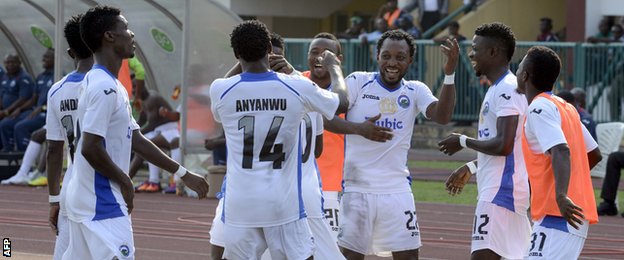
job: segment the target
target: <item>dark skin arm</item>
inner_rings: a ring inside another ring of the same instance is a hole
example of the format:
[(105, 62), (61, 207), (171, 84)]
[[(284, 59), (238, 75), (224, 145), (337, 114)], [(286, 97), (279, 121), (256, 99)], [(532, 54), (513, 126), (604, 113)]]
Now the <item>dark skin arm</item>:
[(323, 134), (319, 134), (321, 135), (317, 135), (315, 139), (315, 148), (314, 155), (315, 153), (315, 158), (319, 158), (321, 156), (323, 149)]
[[(488, 140), (479, 140), (472, 138), (467, 138), (466, 142), (466, 146), (474, 150), (485, 154), (497, 156), (508, 156), (513, 150), (514, 142), (516, 134), (516, 130), (518, 123), (518, 118), (517, 114), (512, 116), (506, 116), (497, 118), (497, 136)], [(464, 148), (459, 144), (459, 138), (460, 134), (454, 133), (438, 143), (439, 150), (450, 156)]]
[(332, 91), (339, 95), (339, 104), (337, 109), (335, 113), (336, 115), (346, 113), (349, 107), (348, 94), (346, 86), (340, 65), (340, 61), (335, 54), (329, 51), (330, 50), (325, 50), (318, 59), (320, 58), (322, 66), (326, 68), (330, 75), (331, 81)]
[(103, 138), (100, 136), (86, 132), (82, 132), (83, 144), (82, 142), (83, 147), (89, 147), (89, 149), (81, 149), (81, 152), (87, 161), (94, 169), (107, 178), (119, 184), (124, 200), (127, 204), (129, 215), (133, 208), (133, 204), (134, 190), (131, 179), (113, 162), (107, 153), (103, 145)]
[(147, 115), (145, 111), (146, 110), (141, 110), (137, 123), (140, 126), (144, 126), (147, 121)]
[(179, 121), (180, 119), (180, 115), (179, 113), (168, 109), (169, 108), (164, 107), (160, 107), (158, 112), (160, 116), (169, 120), (174, 121)]
[[(32, 95), (30, 99), (24, 101), (23, 103), (12, 110), (10, 117), (13, 118), (17, 117), (22, 111), (31, 107), (35, 104), (38, 98), (38, 94), (36, 93)], [(14, 104), (21, 100), (21, 98), (14, 103)], [(13, 106), (9, 107), (10, 108)]]
[(204, 145), (207, 150), (213, 150), (218, 147), (221, 146), (225, 145), (226, 141), (226, 139), (224, 135), (222, 135), (216, 138), (206, 139)]
[(242, 68), (240, 64), (240, 63), (237, 62), (230, 70), (226, 73), (225, 78), (228, 78), (242, 73)]
[[(48, 185), (49, 195), (60, 195), (60, 182), (62, 169), (63, 155), (63, 149), (64, 141), (59, 141), (47, 140), (48, 144), (46, 161), (47, 165)], [(58, 202), (54, 203), (50, 203), (49, 220), (49, 224), (55, 234), (58, 235), (58, 216), (60, 208)]]
[(379, 114), (361, 123), (355, 123), (341, 118), (336, 115), (332, 120), (328, 120), (325, 118), (323, 118), (324, 124), (324, 129), (331, 132), (339, 134), (354, 134), (359, 135), (363, 137), (372, 141), (383, 142), (391, 140), (393, 136), (391, 128), (381, 127), (376, 125), (375, 122), (382, 116)]
[(145, 111), (147, 119), (147, 125), (141, 129), (141, 133), (148, 133), (152, 131), (157, 127), (165, 122), (164, 118), (160, 117), (159, 112), (159, 108), (164, 107), (171, 111), (171, 107), (165, 99), (159, 96), (151, 96), (145, 103), (145, 109), (142, 109)]
[(584, 217), (583, 212), (582, 214), (583, 209), (576, 205), (574, 203), (567, 195), (570, 178), (570, 151), (567, 144), (560, 144), (553, 147), (549, 150), (551, 157), (551, 161), (554, 174), (555, 183), (556, 201), (562, 216), (572, 226), (576, 229), (579, 229), (579, 225), (582, 225)]
[[(172, 173), (176, 172), (180, 166), (179, 164), (165, 154), (154, 144), (148, 139), (143, 136), (139, 130), (134, 130), (132, 138), (132, 150), (147, 161), (155, 165), (160, 168)], [(184, 182), (186, 186), (197, 192), (199, 199), (206, 198), (209, 188), (207, 181), (202, 177), (194, 173), (187, 171), (186, 175), (181, 178)]]
[(602, 159), (602, 156), (599, 148), (597, 146), (597, 148), (587, 153), (589, 165), (590, 170), (594, 168)]
[[(426, 116), (436, 123), (444, 125), (450, 122), (455, 104), (455, 84), (450, 84), (448, 85), (444, 84), (439, 95), (438, 101), (434, 102), (427, 107)], [(440, 48), (443, 54), (448, 58), (443, 68), (445, 75), (453, 75), (459, 59), (459, 45), (456, 39), (447, 39), (446, 44), (441, 44)]]

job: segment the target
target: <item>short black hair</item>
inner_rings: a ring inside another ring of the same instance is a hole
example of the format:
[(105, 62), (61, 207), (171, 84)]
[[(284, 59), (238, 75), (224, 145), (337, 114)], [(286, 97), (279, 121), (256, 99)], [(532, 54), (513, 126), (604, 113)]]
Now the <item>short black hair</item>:
[(65, 25), (64, 30), (64, 35), (69, 46), (73, 50), (76, 55), (78, 59), (85, 59), (91, 57), (92, 53), (90, 49), (86, 46), (81, 37), (80, 32), (80, 21), (83, 16), (82, 13), (78, 15), (72, 16), (69, 20)]
[(502, 23), (498, 22), (483, 24), (478, 27), (475, 31), (475, 35), (492, 39), (504, 49), (505, 49), (507, 61), (510, 61), (513, 56), (515, 49), (516, 44), (516, 40), (513, 32), (510, 27)]
[(281, 35), (278, 34), (274, 32), (272, 32), (270, 38), (271, 43), (273, 47), (278, 47), (282, 49), (284, 49), (284, 41)]
[(533, 46), (527, 51), (524, 70), (529, 74), (529, 78), (532, 84), (539, 90), (544, 92), (552, 90), (560, 72), (561, 66), (561, 61), (557, 54), (550, 48), (542, 46)]
[(551, 25), (552, 25), (552, 19), (548, 17), (542, 17), (541, 19), (540, 17), (540, 22), (546, 22)]
[(449, 21), (448, 27), (454, 27), (459, 28), (460, 26), (458, 22), (456, 21), (451, 21), (450, 23)]
[(116, 17), (120, 15), (121, 13), (120, 9), (111, 6), (103, 5), (98, 5), (91, 8), (85, 13), (80, 21), (80, 34), (87, 47), (93, 52), (98, 51), (102, 45), (102, 39), (106, 31), (112, 30), (116, 22)]
[(340, 41), (338, 40), (336, 36), (330, 33), (326, 32), (322, 32), (317, 34), (312, 38), (315, 39), (320, 39), (318, 38), (328, 39), (334, 41), (336, 45), (338, 53), (335, 53), (335, 55), (340, 55), (342, 54), (341, 45)]
[(234, 52), (237, 57), (249, 62), (257, 61), (266, 56), (271, 46), (270, 33), (265, 24), (257, 20), (247, 20), (236, 26), (230, 35), (230, 42)]
[(383, 33), (380, 39), (378, 40), (377, 45), (377, 55), (381, 54), (380, 53), (381, 48), (385, 40), (389, 38), (389, 39), (396, 40), (405, 40), (409, 47), (410, 57), (414, 57), (415, 50), (415, 46), (414, 39), (411, 35), (407, 33), (402, 30), (391, 30)]
[(573, 94), (569, 91), (567, 90), (563, 90), (556, 94), (556, 96), (558, 96), (567, 102), (571, 104), (575, 104), (575, 98)]

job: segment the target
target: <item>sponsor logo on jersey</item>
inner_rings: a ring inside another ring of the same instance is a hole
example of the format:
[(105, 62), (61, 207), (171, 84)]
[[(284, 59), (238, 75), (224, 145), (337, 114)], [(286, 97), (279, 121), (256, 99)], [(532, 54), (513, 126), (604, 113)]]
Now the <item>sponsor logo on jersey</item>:
[(407, 108), (409, 107), (411, 102), (410, 101), (409, 97), (405, 95), (401, 95), (397, 98), (397, 102), (399, 106), (403, 108)]
[(384, 114), (394, 114), (398, 109), (398, 105), (396, 101), (393, 98), (389, 97), (385, 97), (379, 101), (379, 111)]
[(115, 93), (116, 95), (116, 90), (112, 88), (109, 88), (109, 90), (104, 90), (104, 92), (107, 96), (108, 95), (112, 93)]
[(506, 100), (511, 100), (509, 99), (512, 98), (504, 93), (499, 96), (503, 98)]
[(367, 99), (380, 100), (379, 96), (372, 95), (368, 94), (363, 94), (362, 99)]
[[(390, 119), (388, 118), (383, 118), (374, 122), (378, 126), (383, 127), (390, 128), (394, 130), (403, 129), (404, 125), (403, 121), (398, 120), (395, 118)], [(365, 120), (367, 120), (371, 117), (365, 117)]]
[(478, 134), (480, 138), (483, 137), (489, 137), (490, 135), (490, 133), (489, 128), (484, 128), (486, 129), (478, 130)]
[(533, 113), (540, 114), (542, 111), (542, 109), (539, 109), (535, 108), (529, 113)]

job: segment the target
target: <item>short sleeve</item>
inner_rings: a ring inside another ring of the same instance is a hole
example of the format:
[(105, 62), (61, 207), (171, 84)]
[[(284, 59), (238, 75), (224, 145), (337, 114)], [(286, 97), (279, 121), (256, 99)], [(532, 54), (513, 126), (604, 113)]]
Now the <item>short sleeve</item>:
[[(85, 100), (79, 100), (79, 106), (84, 105), (86, 106), (84, 115), (80, 124), (81, 131), (97, 135), (102, 137), (106, 136), (108, 125), (116, 107), (117, 107), (117, 96), (119, 93), (104, 91), (107, 89), (117, 87), (111, 84), (105, 88), (101, 85), (97, 85), (89, 88), (88, 87), (84, 96)], [(112, 81), (106, 81), (100, 84), (110, 83)]]
[(594, 139), (591, 134), (585, 126), (586, 125), (581, 124), (583, 135), (585, 146), (587, 152), (590, 152), (597, 148), (598, 146), (597, 142)]
[(218, 105), (220, 104), (220, 98), (221, 92), (219, 87), (218, 87), (220, 80), (218, 79), (212, 82), (209, 90), (210, 96), (211, 110), (214, 118), (216, 122), (221, 122), (221, 120), (218, 109)]
[(323, 122), (323, 118), (321, 114), (319, 113), (314, 113), (316, 116), (314, 120), (316, 120), (316, 126), (315, 133), (318, 135), (322, 134), (324, 130)]
[(495, 97), (496, 102), (496, 106), (494, 106), (497, 110), (495, 112), (497, 117), (503, 117), (507, 116), (520, 115), (524, 113), (523, 109), (527, 106), (522, 104), (527, 104), (526, 98), (522, 95), (516, 92), (516, 90), (511, 88), (507, 88), (497, 93), (497, 97)]
[(553, 147), (559, 144), (567, 144), (564, 134), (561, 128), (561, 118), (554, 104), (544, 99), (536, 99), (529, 108), (529, 111), (527, 115), (527, 124), (531, 125), (530, 129), (535, 137), (542, 153), (545, 153)]
[[(359, 81), (358, 75), (355, 73), (353, 73), (346, 77), (345, 82), (347, 88), (349, 103), (349, 108), (353, 107), (359, 95), (359, 91), (362, 86), (360, 86)], [(364, 75), (360, 75), (361, 78)]]
[[(46, 122), (45, 126), (46, 132), (46, 139), (54, 141), (65, 141), (65, 130), (59, 122), (58, 118), (56, 114), (56, 109), (48, 109), (46, 116)], [(47, 107), (53, 108), (52, 104), (48, 98)], [(72, 124), (73, 129), (73, 122), (68, 122)]]
[(305, 107), (310, 111), (319, 112), (329, 120), (331, 120), (335, 114), (337, 110), (339, 103), (339, 99), (338, 94), (332, 92), (319, 87), (314, 83), (308, 80), (302, 79), (303, 80), (292, 81), (302, 86), (296, 89), (301, 89), (300, 97), (304, 102)]
[(19, 79), (19, 97), (22, 98), (29, 98), (33, 95), (34, 87), (34, 83), (30, 77), (23, 77)]
[(415, 98), (416, 104), (415, 108), (417, 108), (425, 117), (425, 118), (429, 119), (429, 118), (426, 113), (428, 108), (433, 102), (437, 102), (438, 100), (432, 93), (428, 86), (426, 84), (419, 82), (415, 83), (417, 84), (412, 85), (416, 90), (416, 94)]

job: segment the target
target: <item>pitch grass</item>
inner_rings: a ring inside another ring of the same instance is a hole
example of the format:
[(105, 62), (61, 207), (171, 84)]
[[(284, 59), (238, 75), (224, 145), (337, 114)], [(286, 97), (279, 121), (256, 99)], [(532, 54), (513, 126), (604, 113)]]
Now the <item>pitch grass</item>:
[[(476, 184), (468, 183), (464, 188), (461, 194), (453, 196), (450, 195), (446, 192), (444, 182), (436, 181), (412, 181), (412, 191), (417, 202), (428, 202), (449, 204), (462, 205), (476, 205), (477, 199), (477, 191)], [(624, 210), (624, 191), (620, 190), (618, 193), (618, 208), (620, 211)], [(597, 206), (602, 200), (600, 197), (600, 189), (594, 189)]]

